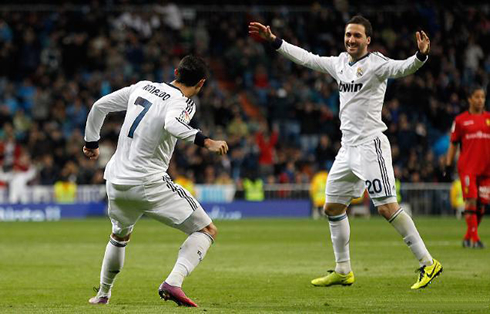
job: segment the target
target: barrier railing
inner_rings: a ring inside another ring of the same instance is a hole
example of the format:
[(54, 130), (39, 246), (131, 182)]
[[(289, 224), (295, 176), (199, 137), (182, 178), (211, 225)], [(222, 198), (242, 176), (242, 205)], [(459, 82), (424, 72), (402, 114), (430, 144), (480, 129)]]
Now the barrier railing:
[[(416, 215), (452, 215), (455, 210), (451, 208), (450, 199), (450, 184), (432, 183), (403, 183), (401, 187), (402, 206)], [(230, 202), (234, 200), (244, 200), (244, 191), (232, 185), (198, 185), (195, 186), (196, 198), (202, 202)], [(29, 186), (22, 192), (22, 199), (12, 202), (9, 199), (8, 189), (4, 187), (0, 189), (0, 204), (5, 204), (26, 203), (33, 204), (56, 203), (56, 199), (52, 186)], [(265, 200), (306, 200), (310, 199), (309, 192), (309, 184), (269, 184), (264, 186), (264, 196)], [(82, 185), (77, 187), (76, 196), (73, 201), (75, 203), (87, 203), (104, 201), (106, 198), (105, 185)]]

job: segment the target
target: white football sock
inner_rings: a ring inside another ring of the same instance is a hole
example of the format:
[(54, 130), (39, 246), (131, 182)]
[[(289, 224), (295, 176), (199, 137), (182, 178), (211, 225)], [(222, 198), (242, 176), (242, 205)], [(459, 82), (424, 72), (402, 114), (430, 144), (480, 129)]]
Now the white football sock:
[(118, 241), (110, 237), (109, 243), (107, 244), (102, 266), (100, 277), (100, 289), (98, 295), (101, 296), (109, 296), (112, 287), (116, 276), (121, 270), (124, 264), (125, 254), (125, 247), (129, 241)]
[(420, 263), (420, 266), (427, 265), (432, 265), (433, 263), (432, 257), (426, 248), (424, 243), (421, 237), (418, 232), (416, 227), (411, 217), (400, 208), (398, 211), (393, 214), (389, 221), (392, 225), (398, 232), (403, 238), (403, 240), (407, 245)]
[(333, 246), (336, 263), (335, 272), (342, 274), (347, 274), (351, 271), (350, 258), (349, 246), (350, 236), (350, 227), (348, 217), (346, 213), (336, 216), (328, 216), (329, 223), (330, 227), (331, 238)]
[(185, 277), (190, 275), (194, 269), (204, 258), (207, 251), (213, 242), (212, 236), (206, 233), (200, 232), (193, 232), (186, 240), (180, 248), (177, 261), (173, 269), (165, 281), (170, 285), (173, 286), (181, 287)]

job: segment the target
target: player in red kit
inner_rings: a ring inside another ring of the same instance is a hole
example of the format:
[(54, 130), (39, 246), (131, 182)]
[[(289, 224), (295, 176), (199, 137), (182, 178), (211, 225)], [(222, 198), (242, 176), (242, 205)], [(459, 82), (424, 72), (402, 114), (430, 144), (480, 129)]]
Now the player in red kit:
[(480, 87), (471, 89), (468, 99), (469, 105), (469, 110), (461, 114), (456, 117), (452, 127), (450, 143), (446, 161), (446, 167), (450, 168), (454, 160), (459, 144), (460, 154), (457, 167), (462, 186), (463, 194), (465, 201), (465, 218), (467, 225), (467, 231), (463, 241), (463, 247), (485, 248), (478, 235), (478, 227), (484, 215), (485, 208), (490, 202), (490, 112), (485, 111), (485, 90)]

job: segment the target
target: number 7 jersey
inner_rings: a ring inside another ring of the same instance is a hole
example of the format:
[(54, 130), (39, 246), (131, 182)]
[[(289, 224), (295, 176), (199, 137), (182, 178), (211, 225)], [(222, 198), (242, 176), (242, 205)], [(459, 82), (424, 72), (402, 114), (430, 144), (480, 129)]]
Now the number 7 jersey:
[(114, 184), (135, 185), (162, 180), (163, 176), (166, 172), (178, 138), (192, 143), (199, 130), (192, 128), (189, 124), (196, 111), (196, 106), (192, 100), (184, 96), (180, 89), (170, 84), (141, 81), (136, 84), (121, 89), (103, 97), (95, 102), (87, 118), (85, 137), (85, 142), (97, 142), (100, 138), (100, 131), (105, 118), (109, 112), (126, 111), (126, 115), (120, 131), (116, 151), (106, 166), (104, 178)]

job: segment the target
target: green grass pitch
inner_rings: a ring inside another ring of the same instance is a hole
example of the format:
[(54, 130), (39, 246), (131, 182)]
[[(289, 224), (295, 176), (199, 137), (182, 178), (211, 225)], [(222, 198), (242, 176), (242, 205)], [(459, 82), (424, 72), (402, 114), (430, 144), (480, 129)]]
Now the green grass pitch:
[[(460, 241), (466, 224), (453, 218), (434, 218), (416, 217), (416, 223), (431, 253), (442, 262), (445, 271), (428, 288), (417, 291), (409, 290), (417, 276), (414, 272), (418, 264), (393, 228), (381, 218), (364, 219), (360, 218), (351, 219), (351, 259), (356, 281), (351, 287), (336, 286), (327, 288), (312, 287), (309, 280), (323, 274), (334, 265), (327, 221), (303, 219), (272, 219), (229, 221), (216, 221), (220, 235), (203, 262), (185, 282), (183, 288), (201, 307), (196, 309), (178, 307), (172, 302), (165, 302), (158, 297), (157, 288), (173, 266), (179, 246), (185, 238), (184, 234), (151, 220), (140, 221), (127, 248), (125, 267), (116, 281), (110, 306), (91, 306), (86, 301), (95, 294), (91, 288), (98, 285), (101, 262), (110, 231), (109, 219), (96, 219), (38, 223), (0, 223), (0, 313), (283, 313), (490, 313), (490, 249), (480, 250), (463, 249)], [(490, 221), (484, 221), (479, 234), (490, 245)]]

